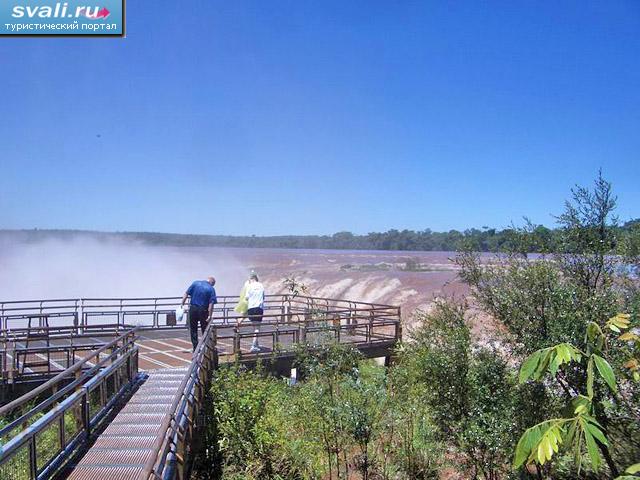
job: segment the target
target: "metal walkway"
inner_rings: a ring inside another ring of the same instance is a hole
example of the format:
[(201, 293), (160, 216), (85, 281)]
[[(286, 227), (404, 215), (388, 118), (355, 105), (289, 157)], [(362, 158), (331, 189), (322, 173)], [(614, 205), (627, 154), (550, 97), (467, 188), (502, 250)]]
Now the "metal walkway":
[(71, 466), (72, 470), (68, 480), (100, 480), (107, 479), (130, 480), (141, 478), (145, 467), (156, 453), (154, 447), (165, 417), (171, 410), (174, 398), (185, 376), (187, 369), (163, 369), (149, 372), (148, 377), (83, 457), (77, 465)]
[[(269, 295), (265, 303), (265, 314), (258, 330), (233, 312), (236, 297), (220, 297), (212, 319), (192, 355), (186, 324), (176, 326), (174, 308), (181, 298), (43, 300), (0, 302), (0, 387), (7, 389), (40, 385), (0, 408), (0, 479), (23, 480), (44, 480), (54, 477), (75, 480), (129, 479), (152, 480), (188, 479), (198, 450), (203, 418), (202, 413), (212, 377), (218, 363), (239, 362), (250, 368), (259, 361), (278, 374), (288, 375), (295, 362), (297, 343), (313, 348), (331, 342), (351, 345), (368, 357), (388, 357), (401, 336), (400, 308), (387, 305), (294, 295)], [(38, 338), (32, 338), (32, 318), (38, 318)], [(256, 337), (263, 349), (255, 354), (249, 348)], [(140, 375), (147, 377), (140, 385)]]

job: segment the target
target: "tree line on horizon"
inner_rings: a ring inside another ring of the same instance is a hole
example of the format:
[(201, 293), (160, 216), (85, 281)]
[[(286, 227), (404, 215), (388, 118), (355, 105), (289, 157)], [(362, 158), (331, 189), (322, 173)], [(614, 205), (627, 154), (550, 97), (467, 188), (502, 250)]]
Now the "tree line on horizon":
[[(463, 247), (482, 252), (497, 252), (519, 248), (529, 253), (558, 251), (561, 244), (562, 228), (552, 228), (528, 223), (523, 227), (512, 227), (499, 230), (494, 228), (473, 228), (462, 231), (452, 230), (445, 232), (437, 232), (427, 229), (421, 231), (392, 229), (385, 232), (373, 232), (363, 235), (359, 235), (346, 231), (328, 235), (237, 236), (229, 235), (211, 235), (144, 232), (101, 232), (81, 230), (0, 230), (0, 237), (28, 242), (52, 238), (65, 240), (74, 237), (92, 238), (98, 240), (131, 240), (150, 245), (167, 246), (264, 248), (377, 250), (400, 251), (456, 251)], [(640, 217), (612, 227), (621, 237), (640, 226)], [(527, 244), (522, 244), (523, 232), (526, 232)]]

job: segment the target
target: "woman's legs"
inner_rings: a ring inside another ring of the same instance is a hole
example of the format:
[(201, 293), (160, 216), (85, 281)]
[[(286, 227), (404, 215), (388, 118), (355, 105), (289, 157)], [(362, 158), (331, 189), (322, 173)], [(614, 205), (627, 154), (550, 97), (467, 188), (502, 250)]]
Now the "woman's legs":
[(248, 310), (248, 316), (250, 320), (254, 326), (254, 334), (251, 349), (252, 352), (260, 351), (260, 347), (258, 339), (258, 335), (260, 331), (260, 324), (262, 320), (263, 313), (263, 309), (259, 308), (253, 308)]

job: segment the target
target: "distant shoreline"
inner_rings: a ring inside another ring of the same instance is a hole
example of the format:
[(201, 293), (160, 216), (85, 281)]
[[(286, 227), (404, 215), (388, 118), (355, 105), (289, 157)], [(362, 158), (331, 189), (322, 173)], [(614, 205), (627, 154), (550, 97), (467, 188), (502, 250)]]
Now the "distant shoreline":
[[(259, 236), (189, 234), (150, 232), (112, 232), (85, 230), (53, 229), (0, 229), (0, 241), (32, 242), (52, 239), (67, 240), (78, 238), (98, 240), (132, 241), (152, 246), (197, 247), (249, 248), (315, 250), (390, 251), (413, 252), (455, 252), (465, 245), (479, 252), (497, 252), (521, 243), (523, 239), (522, 231), (512, 228), (500, 230), (484, 228), (480, 229), (473, 228), (462, 231), (434, 232), (428, 229), (422, 231), (404, 230), (392, 230), (359, 235), (348, 232), (339, 232), (332, 235), (293, 235)], [(563, 232), (559, 229), (552, 229), (542, 226), (534, 226), (526, 232), (527, 252), (554, 251)], [(621, 230), (629, 229), (640, 222), (640, 220), (632, 220), (617, 228)]]

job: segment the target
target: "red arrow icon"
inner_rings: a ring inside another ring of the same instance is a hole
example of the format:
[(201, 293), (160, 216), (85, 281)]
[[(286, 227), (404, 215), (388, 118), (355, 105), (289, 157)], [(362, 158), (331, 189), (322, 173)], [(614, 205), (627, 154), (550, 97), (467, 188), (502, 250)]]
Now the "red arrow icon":
[(104, 7), (97, 13), (96, 18), (105, 18), (105, 19), (110, 15), (110, 11), (105, 7)]

